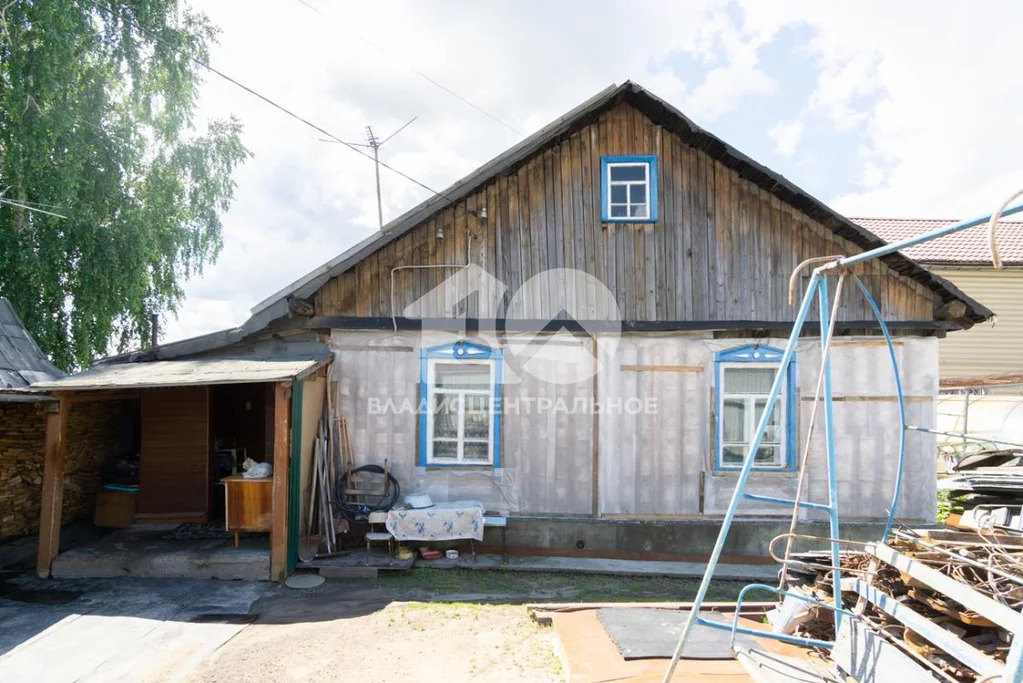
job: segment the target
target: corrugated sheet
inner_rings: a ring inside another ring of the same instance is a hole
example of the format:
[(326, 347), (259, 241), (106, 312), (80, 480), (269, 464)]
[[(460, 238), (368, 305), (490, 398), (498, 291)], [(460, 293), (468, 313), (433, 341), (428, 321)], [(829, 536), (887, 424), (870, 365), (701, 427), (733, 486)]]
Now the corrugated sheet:
[(82, 373), (56, 380), (39, 382), (32, 385), (32, 389), (57, 391), (186, 386), (280, 381), (290, 379), (325, 363), (330, 356), (300, 358), (291, 357), (271, 358), (204, 358), (97, 366)]
[(63, 372), (51, 364), (28, 333), (11, 305), (6, 299), (0, 298), (0, 391), (7, 389), (22, 389), (35, 382), (54, 380), (64, 376)]
[[(986, 223), (908, 248), (902, 252), (908, 257), (920, 262), (930, 264), (991, 264), (991, 259), (988, 234), (988, 225)], [(853, 218), (852, 220), (888, 242), (895, 242), (926, 233), (958, 222), (961, 219), (901, 219), (879, 218)], [(996, 235), (1000, 257), (1005, 265), (1023, 265), (1023, 223), (1016, 221), (999, 221)], [(981, 303), (990, 307), (991, 303), (981, 299)]]
[(970, 295), (994, 310), (997, 317), (995, 322), (979, 324), (969, 330), (950, 333), (940, 344), (940, 377), (975, 377), (1023, 370), (1023, 270), (996, 270), (989, 268), (972, 270), (939, 270), (938, 274), (952, 281)]

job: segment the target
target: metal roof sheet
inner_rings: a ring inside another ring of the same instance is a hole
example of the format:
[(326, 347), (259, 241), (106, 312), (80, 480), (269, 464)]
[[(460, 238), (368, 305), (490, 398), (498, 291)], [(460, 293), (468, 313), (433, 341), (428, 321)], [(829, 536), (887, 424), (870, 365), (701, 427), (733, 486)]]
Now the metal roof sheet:
[[(988, 227), (986, 223), (953, 234), (914, 246), (902, 251), (905, 256), (925, 264), (966, 265), (991, 265), (991, 253), (988, 238)], [(921, 234), (958, 222), (958, 219), (907, 219), (885, 218), (852, 218), (851, 220), (888, 242), (894, 242)], [(1023, 222), (1006, 220), (998, 223), (996, 236), (999, 252), (1004, 265), (1023, 265)]]
[(35, 382), (51, 380), (63, 377), (64, 373), (53, 365), (42, 352), (27, 331), (11, 305), (6, 299), (0, 297), (0, 391), (24, 388)]
[(283, 381), (311, 372), (328, 361), (330, 355), (320, 355), (315, 357), (235, 358), (215, 357), (99, 365), (76, 375), (32, 384), (32, 390), (63, 391), (126, 389)]

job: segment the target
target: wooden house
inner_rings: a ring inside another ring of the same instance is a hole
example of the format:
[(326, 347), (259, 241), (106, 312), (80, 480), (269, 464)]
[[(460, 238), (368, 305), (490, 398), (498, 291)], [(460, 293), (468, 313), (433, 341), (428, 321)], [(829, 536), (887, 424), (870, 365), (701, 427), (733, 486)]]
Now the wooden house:
[[(426, 492), (436, 501), (473, 499), (509, 516), (509, 545), (577, 552), (698, 554), (708, 550), (723, 512), (794, 317), (788, 291), (790, 275), (805, 258), (863, 252), (884, 241), (706, 131), (642, 87), (630, 82), (609, 88), (256, 306), (244, 326), (107, 362), (173, 362), (311, 334), (329, 351), (337, 393), (330, 401), (350, 425), (357, 464), (386, 463), (406, 492)], [(832, 362), (840, 505), (844, 520), (882, 520), (891, 496), (900, 430), (892, 371), (871, 310), (856, 291), (847, 291), (840, 307)], [(938, 383), (938, 342), (944, 335), (988, 319), (993, 313), (939, 276), (898, 253), (857, 267), (894, 333), (911, 424), (931, 426)], [(795, 461), (805, 439), (819, 361), (819, 340), (809, 336), (786, 371), (785, 385), (751, 479), (751, 492), (792, 498), (796, 487)], [(910, 432), (900, 519), (931, 520), (936, 512), (934, 437)], [(763, 554), (765, 539), (786, 528), (790, 509), (750, 502), (739, 508), (748, 524), (726, 550), (735, 555)], [(279, 503), (309, 495), (306, 445), (291, 451), (292, 486)], [(820, 429), (810, 443), (809, 499), (826, 497)], [(273, 460), (278, 469), (287, 463), (283, 442)], [(290, 438), (307, 443), (293, 417)], [(299, 516), (289, 521), (289, 539), (297, 534)]]

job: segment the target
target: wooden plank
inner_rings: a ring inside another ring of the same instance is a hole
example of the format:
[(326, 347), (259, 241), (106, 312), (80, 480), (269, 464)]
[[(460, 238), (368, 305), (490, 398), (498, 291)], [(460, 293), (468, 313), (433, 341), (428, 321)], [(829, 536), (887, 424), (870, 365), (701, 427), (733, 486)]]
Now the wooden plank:
[(683, 268), (683, 255), (677, 245), (681, 242), (681, 234), (685, 227), (681, 218), (682, 209), (679, 184), (681, 179), (677, 169), (679, 161), (674, 153), (676, 149), (675, 134), (658, 127), (659, 138), (660, 158), (659, 166), (660, 170), (659, 186), (663, 251), (663, 281), (665, 282), (664, 319), (681, 319), (684, 294), (677, 284), (679, 275)]
[(985, 617), (1012, 633), (1023, 632), (1023, 616), (1005, 605), (982, 594), (963, 583), (949, 577), (932, 568), (901, 553), (884, 544), (878, 543), (867, 546), (867, 552), (923, 583), (942, 594)]
[(731, 260), (732, 243), (731, 237), (731, 199), (730, 194), (731, 188), (729, 171), (717, 161), (713, 162), (715, 179), (714, 184), (715, 215), (714, 220), (714, 235), (716, 240), (717, 288), (715, 295), (715, 307), (712, 312), (714, 320), (738, 319), (730, 313), (733, 309), (731, 298), (727, 288), (731, 286), (732, 271)]
[(69, 409), (69, 403), (67, 395), (60, 395), (58, 404), (50, 404), (48, 408), (43, 456), (44, 469), (41, 496), (41, 512), (37, 560), (37, 576), (48, 579), (52, 562), (59, 552), (66, 453), (67, 425)]
[(929, 672), (908, 654), (856, 619), (847, 618), (842, 620), (831, 656), (832, 660), (857, 683), (898, 683), (931, 678)]
[(210, 473), (210, 416), (211, 406), (209, 386), (179, 387), (142, 389), (140, 396), (140, 460), (138, 504), (138, 518), (143, 519), (150, 516), (165, 520), (176, 517), (205, 519), (209, 511)]
[(272, 522), (270, 537), (271, 548), (270, 567), (270, 577), (272, 581), (282, 581), (286, 578), (287, 568), (289, 472), (290, 440), (290, 426), (289, 422), (292, 385), (290, 381), (276, 382), (274, 389), (273, 414), (274, 418), (273, 449)]
[[(836, 402), (898, 402), (898, 396), (877, 396), (855, 395), (846, 395), (844, 396), (833, 396), (832, 400)], [(927, 395), (922, 395), (918, 396), (903, 396), (905, 403), (926, 402), (931, 402), (935, 400), (933, 396)], [(801, 401), (814, 401), (814, 396), (801, 396)]]
[(696, 373), (703, 372), (704, 367), (695, 365), (652, 365), (630, 364), (621, 364), (619, 370), (627, 372), (677, 372)]
[[(548, 149), (541, 157), (540, 172), (540, 184), (543, 200), (540, 210), (543, 230), (540, 241), (540, 264), (538, 273), (557, 268), (560, 259), (561, 245), (557, 239), (557, 230), (555, 212), (555, 185), (560, 183), (560, 163), (555, 163), (555, 150)], [(555, 291), (556, 287), (547, 287), (541, 295), (542, 306), (545, 312), (543, 317), (553, 317), (557, 312), (557, 302), (562, 293)], [(558, 172), (554, 169), (558, 165)]]
[[(577, 266), (582, 268), (596, 279), (602, 280), (605, 275), (603, 271), (603, 262), (602, 234), (599, 218), (599, 191), (595, 196), (593, 185), (593, 176), (600, 173), (593, 163), (592, 140), (596, 133), (596, 124), (591, 124), (580, 133), (577, 146), (573, 144), (573, 152), (579, 158), (573, 158), (573, 190), (578, 180), (579, 190), (574, 208), (574, 215), (579, 231), (577, 239), (583, 240), (583, 263)], [(608, 312), (597, 292), (596, 284), (591, 281), (587, 290), (587, 308), (593, 311), (594, 319), (607, 319)]]
[[(694, 182), (692, 226), (693, 274), (688, 280), (691, 291), (686, 294), (691, 304), (690, 319), (714, 319), (712, 312), (715, 302), (717, 270), (717, 261), (715, 257), (716, 243), (714, 236), (713, 181), (713, 162), (701, 151), (685, 149), (692, 156), (689, 165), (691, 182)], [(679, 287), (684, 286), (680, 280)]]
[[(869, 602), (897, 620), (949, 655), (968, 666), (983, 677), (1004, 673), (1004, 665), (975, 648), (954, 634), (878, 589), (861, 581), (856, 581), (856, 591)], [(1017, 624), (1023, 620), (1017, 615)]]
[[(533, 273), (533, 263), (531, 257), (534, 242), (531, 227), (533, 219), (533, 212), (531, 208), (532, 193), (528, 166), (524, 165), (519, 171), (518, 178), (519, 195), (518, 208), (519, 212), (520, 248), (519, 252), (520, 264), (518, 286), (514, 288), (515, 293), (519, 291), (524, 283)], [(532, 319), (537, 318), (532, 301), (527, 301), (521, 296), (517, 298), (522, 308), (516, 311), (516, 316), (521, 318)]]

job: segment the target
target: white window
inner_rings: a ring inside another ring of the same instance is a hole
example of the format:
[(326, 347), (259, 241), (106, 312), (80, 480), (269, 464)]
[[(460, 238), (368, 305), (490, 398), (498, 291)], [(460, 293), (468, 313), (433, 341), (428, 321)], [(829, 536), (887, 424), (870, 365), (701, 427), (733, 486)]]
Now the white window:
[(657, 164), (655, 156), (619, 156), (601, 158), (602, 194), (602, 218), (604, 222), (655, 222), (657, 218)]
[(470, 361), (464, 360), (429, 359), (427, 371), (427, 403), (426, 428), (427, 464), (494, 464), (494, 410), (495, 360)]
[[(770, 390), (778, 370), (778, 364), (737, 363), (721, 365), (720, 418), (721, 422), (720, 467), (725, 468), (736, 468), (741, 467), (766, 405)], [(786, 440), (785, 392), (783, 383), (783, 390), (774, 406), (765, 432), (754, 458), (754, 466), (758, 468), (783, 468), (786, 464), (785, 444)]]

